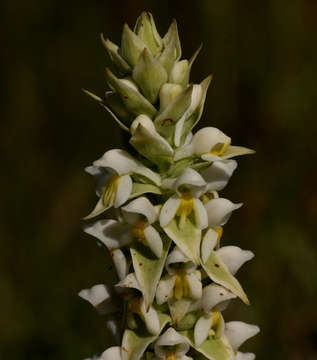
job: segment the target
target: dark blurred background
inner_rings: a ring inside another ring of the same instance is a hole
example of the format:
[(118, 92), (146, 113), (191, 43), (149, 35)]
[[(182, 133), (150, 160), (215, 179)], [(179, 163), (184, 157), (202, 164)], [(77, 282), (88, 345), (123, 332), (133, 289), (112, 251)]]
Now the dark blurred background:
[(312, 0), (224, 1), (141, 1), (81, 1), (36, 0), (22, 1), (2, 0), (0, 5), (1, 33), (1, 127), (0, 142), (2, 151), (0, 249), (0, 359), (82, 359), (104, 349), (108, 340), (104, 322), (89, 305), (76, 295), (79, 290), (105, 281), (109, 274), (109, 261), (91, 238), (82, 233), (80, 218), (88, 213), (95, 204), (94, 182), (82, 169), (107, 150), (122, 146), (122, 134), (109, 115), (81, 93), (82, 86), (102, 95), (105, 89), (104, 70), (109, 61), (99, 39), (99, 33), (103, 32), (118, 44), (124, 22), (132, 26), (142, 10), (149, 10), (154, 14), (159, 30), (163, 35), (173, 17), (177, 18), (185, 58), (189, 57), (203, 40), (204, 47), (192, 71), (192, 80), (198, 82), (210, 73), (214, 73), (214, 81), (209, 91), (203, 119), (199, 126), (216, 126), (232, 137), (234, 145), (244, 145), (256, 149), (256, 156), (240, 158), (240, 166), (223, 194), (236, 202), (244, 202), (245, 206), (235, 214), (225, 228), (224, 241), (255, 252), (257, 257), (237, 274), (252, 302), (250, 308), (236, 301), (225, 314), (226, 320), (241, 320), (261, 325), (261, 333), (243, 346), (242, 350), (256, 351), (258, 359), (317, 359), (317, 284), (316, 280), (317, 246), (314, 237), (317, 207), (316, 177), (317, 134), (315, 114), (317, 57), (316, 44), (317, 1)]

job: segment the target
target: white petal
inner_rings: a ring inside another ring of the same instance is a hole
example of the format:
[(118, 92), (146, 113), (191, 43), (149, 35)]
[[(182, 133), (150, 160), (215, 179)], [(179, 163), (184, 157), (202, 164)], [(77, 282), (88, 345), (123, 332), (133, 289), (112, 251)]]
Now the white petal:
[(207, 190), (216, 190), (218, 191), (223, 189), (227, 184), (234, 171), (237, 167), (237, 162), (234, 160), (225, 160), (221, 161), (214, 161), (211, 166), (201, 172), (201, 174), (207, 183)]
[(78, 295), (85, 300), (92, 304), (99, 312), (103, 314), (107, 314), (115, 312), (118, 308), (117, 303), (113, 297), (114, 295), (113, 288), (107, 285), (102, 284), (98, 284), (90, 288), (81, 290)]
[(128, 272), (128, 267), (126, 258), (122, 251), (120, 249), (116, 249), (111, 252), (111, 256), (115, 266), (118, 277), (120, 281), (124, 279), (127, 276)]
[(209, 153), (213, 148), (215, 145), (221, 143), (226, 144), (231, 142), (231, 141), (230, 137), (226, 136), (223, 132), (216, 128), (212, 127), (206, 127), (201, 129), (193, 136), (192, 143), (194, 147), (196, 155), (201, 155), (205, 153)]
[(230, 200), (223, 198), (219, 198), (217, 199), (213, 199), (209, 201), (204, 205), (207, 211), (209, 224), (210, 227), (222, 226), (223, 225), (228, 221), (233, 211), (239, 208), (243, 205), (242, 203), (236, 204), (232, 203)]
[(89, 166), (85, 168), (85, 171), (96, 178), (97, 183), (96, 188), (96, 193), (100, 198), (102, 188), (113, 175), (114, 171), (108, 168), (106, 168), (95, 166)]
[(212, 316), (202, 315), (198, 320), (195, 325), (194, 330), (194, 338), (195, 344), (198, 348), (207, 338), (212, 324)]
[(175, 276), (173, 276), (167, 275), (161, 279), (158, 285), (156, 292), (156, 301), (158, 305), (162, 305), (164, 303), (173, 295), (172, 291), (174, 287), (175, 281)]
[(145, 227), (144, 232), (145, 238), (150, 248), (155, 255), (159, 258), (161, 256), (163, 248), (163, 244), (160, 236), (156, 229), (152, 226), (151, 227), (150, 225)]
[(202, 297), (202, 285), (201, 280), (197, 277), (198, 276), (194, 273), (187, 275), (187, 278), (190, 290), (191, 295), (190, 293), (192, 299), (196, 300)]
[(237, 352), (235, 359), (236, 360), (254, 360), (256, 358), (255, 354), (251, 353), (247, 353)]
[(117, 221), (110, 219), (105, 220), (101, 220), (94, 223), (89, 224), (85, 224), (84, 229), (85, 232), (97, 238), (110, 250), (122, 247), (128, 244), (132, 240), (131, 235), (131, 225), (123, 224)]
[(236, 295), (229, 291), (223, 287), (215, 284), (214, 284), (204, 287), (201, 303), (202, 308), (206, 312), (210, 312), (214, 307), (219, 305), (220, 304), (224, 301), (226, 301), (230, 299), (236, 298)]
[(204, 264), (208, 259), (211, 253), (211, 252), (215, 247), (217, 243), (218, 239), (218, 234), (216, 231), (211, 228), (209, 228), (202, 240), (201, 247), (201, 257)]
[(164, 204), (161, 210), (160, 215), (160, 226), (163, 227), (167, 226), (174, 217), (178, 208), (180, 204), (181, 200), (177, 195), (174, 195), (168, 199)]
[(160, 324), (157, 312), (154, 310), (152, 306), (151, 305), (148, 311), (146, 311), (146, 308), (144, 300), (143, 300), (141, 304), (141, 312), (143, 316), (146, 327), (149, 332), (153, 335), (157, 335), (160, 331)]
[(117, 346), (115, 347), (111, 347), (107, 349), (107, 350), (103, 352), (100, 358), (100, 360), (121, 360), (121, 347)]
[(260, 330), (258, 326), (249, 324), (243, 322), (237, 321), (232, 321), (225, 324), (225, 335), (230, 343), (233, 349), (236, 350), (240, 347), (242, 343), (243, 343), (250, 338), (256, 335)]
[(188, 187), (191, 191), (193, 196), (198, 197), (200, 196), (201, 192), (205, 189), (206, 185), (206, 183), (202, 176), (196, 171), (190, 168), (186, 168), (177, 179), (174, 185), (175, 190), (177, 191), (180, 196), (181, 196), (181, 192), (179, 192), (180, 186), (184, 186)]
[(154, 206), (151, 203), (146, 197), (140, 197), (128, 203), (126, 206), (122, 207), (122, 210), (126, 212), (130, 212), (144, 215), (147, 219), (150, 224), (154, 223), (157, 219), (157, 213)]
[(200, 229), (205, 229), (207, 226), (208, 228), (208, 217), (207, 212), (202, 202), (198, 199), (194, 199), (194, 210), (196, 226)]
[(132, 157), (129, 153), (123, 150), (119, 149), (114, 149), (105, 153), (100, 159), (96, 160), (93, 164), (95, 166), (108, 167), (114, 169), (120, 176), (133, 173), (139, 174), (145, 176), (159, 186), (161, 182), (160, 175), (154, 172), (146, 167), (140, 162)]
[(133, 183), (131, 178), (129, 175), (120, 176), (118, 180), (116, 194), (114, 206), (116, 208), (120, 207), (122, 205), (128, 200), (132, 190)]
[(127, 275), (125, 279), (116, 284), (117, 287), (128, 288), (133, 288), (138, 290), (142, 292), (142, 291), (138, 282), (136, 278), (135, 273), (131, 273)]
[(185, 140), (184, 145), (185, 146), (191, 143), (192, 137), (193, 137), (193, 133), (191, 131), (187, 136)]
[(95, 207), (87, 216), (82, 219), (87, 220), (88, 220), (99, 215), (110, 208), (110, 206), (106, 206), (103, 201), (103, 198), (100, 198), (97, 203)]
[(139, 162), (135, 159), (127, 152), (123, 150), (119, 149), (113, 149), (108, 151), (98, 160), (94, 161), (93, 165), (95, 166), (108, 167), (114, 169), (119, 175), (119, 176), (134, 172), (139, 166)]
[[(173, 250), (174, 251), (171, 251), (166, 260), (165, 267), (169, 274), (175, 274), (175, 270), (170, 266), (171, 264), (180, 263), (184, 263), (184, 267), (186, 267), (188, 272), (191, 272), (195, 270), (196, 266), (189, 258), (185, 256), (181, 250), (176, 246)], [(185, 265), (189, 264), (188, 265), (188, 266)]]
[(254, 253), (252, 251), (244, 250), (236, 246), (224, 246), (216, 251), (217, 254), (220, 258), (225, 264), (228, 268), (230, 272), (234, 275), (244, 263), (250, 260), (254, 257)]
[(165, 354), (166, 352), (164, 348), (164, 346), (172, 346), (179, 345), (176, 352), (178, 357), (180, 357), (186, 354), (190, 347), (186, 339), (177, 332), (172, 328), (170, 327), (162, 334), (156, 342), (154, 346), (154, 349), (155, 353), (158, 357), (165, 358)]
[(209, 153), (204, 153), (206, 154), (202, 154), (201, 157), (204, 161), (210, 162), (219, 161), (223, 159), (219, 156)]

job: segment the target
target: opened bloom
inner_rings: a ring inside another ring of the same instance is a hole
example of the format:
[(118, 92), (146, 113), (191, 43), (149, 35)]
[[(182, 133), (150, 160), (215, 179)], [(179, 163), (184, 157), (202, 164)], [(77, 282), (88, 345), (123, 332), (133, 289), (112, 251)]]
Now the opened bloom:
[(114, 149), (107, 152), (99, 159), (95, 161), (91, 167), (86, 168), (85, 170), (97, 178), (97, 195), (101, 196), (94, 210), (85, 218), (87, 219), (98, 215), (113, 206), (117, 208), (124, 204), (130, 197), (132, 190), (133, 181), (131, 176), (140, 176), (145, 178), (152, 183), (160, 186), (161, 180), (159, 175), (146, 167), (141, 163), (135, 159), (128, 153), (119, 149)]
[(159, 337), (154, 346), (155, 355), (160, 359), (171, 360), (183, 360), (190, 359), (184, 355), (188, 352), (190, 347), (188, 343), (185, 338), (172, 328), (170, 327)]
[(146, 247), (147, 245), (157, 257), (160, 257), (162, 250), (162, 241), (160, 236), (156, 229), (151, 225), (157, 220), (158, 216), (155, 208), (147, 198), (143, 197), (136, 198), (138, 199), (133, 200), (127, 205), (121, 208), (122, 210), (123, 221), (111, 220), (113, 219), (101, 220), (88, 225), (84, 228), (85, 232), (98, 238), (109, 250), (117, 249), (129, 244), (134, 240), (142, 242)]
[(167, 226), (175, 216), (179, 216), (179, 226), (182, 227), (186, 219), (191, 215), (193, 215), (197, 228), (203, 229), (208, 226), (207, 212), (199, 198), (206, 190), (206, 182), (198, 172), (187, 167), (175, 181), (172, 187), (176, 193), (169, 198), (164, 204), (160, 213), (160, 225), (163, 227)]
[(172, 298), (179, 300), (185, 297), (187, 297), (195, 300), (200, 298), (202, 294), (202, 290), (201, 275), (199, 271), (196, 271), (196, 265), (189, 259), (176, 247), (169, 255), (166, 261), (166, 269), (168, 274), (161, 279), (158, 286), (156, 294), (156, 302), (160, 305)]

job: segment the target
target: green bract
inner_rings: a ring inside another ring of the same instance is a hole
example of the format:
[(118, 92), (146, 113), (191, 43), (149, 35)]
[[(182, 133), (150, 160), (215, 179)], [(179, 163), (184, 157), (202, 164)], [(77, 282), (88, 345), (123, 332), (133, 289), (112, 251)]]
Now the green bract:
[(231, 300), (238, 297), (247, 304), (250, 302), (235, 275), (239, 268), (255, 254), (235, 246), (220, 246), (223, 228), (233, 212), (242, 206), (218, 195), (227, 184), (238, 165), (231, 157), (253, 153), (250, 149), (231, 145), (231, 138), (215, 127), (206, 127), (193, 134), (193, 129), (202, 116), (207, 91), (211, 81), (211, 75), (199, 84), (190, 83), (190, 71), (201, 46), (190, 60), (181, 59), (181, 48), (176, 21), (172, 22), (164, 38), (159, 35), (152, 14), (144, 12), (137, 20), (134, 31), (125, 23), (120, 47), (101, 35), (102, 42), (110, 57), (113, 67), (106, 69), (107, 90), (104, 97), (85, 92), (107, 110), (119, 126), (130, 135), (129, 142), (134, 149), (133, 154), (121, 149), (109, 150), (85, 170), (96, 178), (96, 193), (99, 199), (93, 211), (87, 216), (84, 231), (94, 237), (110, 253), (118, 281), (113, 284), (99, 284), (78, 293), (104, 315), (107, 326), (113, 336), (113, 345), (92, 359), (115, 360), (181, 360), (198, 359), (221, 360), (252, 360), (255, 355), (238, 351), (241, 344), (259, 331), (258, 327), (238, 321), (225, 322), (223, 313)]

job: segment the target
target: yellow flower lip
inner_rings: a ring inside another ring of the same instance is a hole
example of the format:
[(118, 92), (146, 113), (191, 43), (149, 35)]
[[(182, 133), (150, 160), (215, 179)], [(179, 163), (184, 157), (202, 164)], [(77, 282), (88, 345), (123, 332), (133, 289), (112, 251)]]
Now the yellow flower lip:
[(112, 206), (115, 202), (116, 195), (118, 186), (118, 182), (120, 177), (116, 172), (110, 179), (108, 183), (106, 184), (103, 197), (103, 201), (104, 205), (108, 206)]
[(135, 224), (133, 228), (132, 233), (133, 238), (135, 238), (140, 240), (143, 242), (145, 241), (145, 237), (144, 230), (147, 223), (147, 221), (142, 219), (139, 219)]
[(220, 312), (216, 309), (212, 309), (211, 311), (212, 319), (212, 323), (211, 328), (217, 326), (220, 322)]
[(176, 354), (174, 350), (170, 350), (172, 351), (168, 351), (166, 355), (166, 358), (164, 359), (169, 360), (176, 360)]
[(231, 142), (232, 141), (228, 141), (224, 143), (220, 142), (216, 144), (211, 148), (209, 152), (213, 155), (218, 156), (222, 155), (228, 148)]
[(187, 275), (184, 269), (179, 269), (176, 271), (175, 280), (174, 291), (174, 295), (177, 300), (181, 300), (184, 297), (186, 297), (190, 296), (190, 289), (187, 277)]

